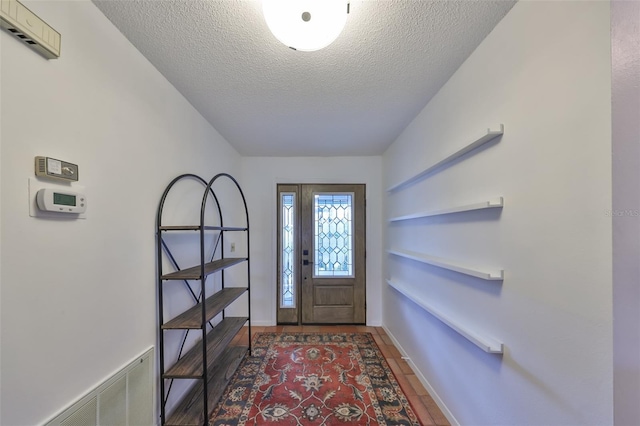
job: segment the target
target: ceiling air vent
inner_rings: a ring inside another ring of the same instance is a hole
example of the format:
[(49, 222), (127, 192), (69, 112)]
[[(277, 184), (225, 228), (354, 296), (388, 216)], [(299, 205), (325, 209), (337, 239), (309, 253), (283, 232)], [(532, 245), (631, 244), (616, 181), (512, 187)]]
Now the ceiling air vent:
[(16, 0), (2, 0), (0, 3), (0, 26), (12, 34), (48, 59), (54, 59), (60, 57), (61, 35), (26, 7)]

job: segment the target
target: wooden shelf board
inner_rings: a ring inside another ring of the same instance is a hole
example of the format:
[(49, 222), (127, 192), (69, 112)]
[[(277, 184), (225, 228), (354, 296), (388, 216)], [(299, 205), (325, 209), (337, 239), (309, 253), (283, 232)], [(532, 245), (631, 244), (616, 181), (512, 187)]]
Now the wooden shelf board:
[[(227, 317), (207, 334), (207, 363), (211, 366), (247, 321), (249, 317)], [(170, 368), (164, 374), (163, 378), (201, 378), (203, 374), (202, 350), (201, 341), (194, 345), (191, 349)]]
[[(176, 225), (172, 226), (161, 226), (158, 228), (162, 231), (197, 231), (201, 229), (201, 226), (197, 225)], [(249, 228), (243, 227), (231, 227), (211, 226), (205, 225), (204, 228), (205, 230), (224, 231), (245, 231)]]
[(425, 177), (446, 164), (451, 162), (485, 144), (499, 136), (504, 135), (504, 125), (500, 124), (500, 130), (494, 131), (488, 128), (487, 132), (469, 144), (438, 162), (430, 166), (416, 174), (402, 181), (391, 186), (386, 190), (389, 192), (397, 190), (421, 179)]
[(420, 253), (403, 250), (394, 249), (390, 249), (386, 251), (390, 254), (406, 258), (428, 264), (445, 269), (451, 270), (456, 272), (490, 281), (504, 281), (504, 273), (502, 269), (489, 271), (485, 270), (481, 270), (456, 264), (448, 260)]
[[(197, 280), (202, 278), (201, 273), (201, 266), (195, 266), (167, 274), (165, 274), (160, 278), (163, 280)], [(248, 260), (245, 256), (241, 258), (227, 258), (215, 260), (205, 264), (205, 276)]]
[[(225, 288), (209, 297), (205, 300), (206, 310), (206, 321), (208, 321), (217, 315), (237, 298), (248, 290), (246, 287), (232, 287)], [(202, 326), (202, 319), (201, 315), (202, 311), (201, 302), (188, 310), (177, 316), (161, 326), (162, 329), (200, 329)]]
[(487, 209), (500, 208), (504, 207), (504, 202), (503, 197), (497, 197), (497, 198), (486, 201), (460, 206), (451, 207), (442, 209), (433, 210), (407, 215), (395, 217), (388, 219), (389, 222), (401, 221), (421, 218), (462, 212)]
[(452, 319), (447, 315), (443, 314), (406, 288), (407, 287), (391, 280), (387, 280), (387, 283), (410, 300), (451, 328), (487, 353), (496, 353), (500, 354), (504, 352), (503, 343), (485, 336), (481, 336), (461, 325), (459, 322)]
[[(213, 364), (208, 372), (208, 410), (207, 417), (211, 414), (238, 366), (248, 351), (248, 347), (244, 346), (235, 346), (227, 349), (217, 361)], [(198, 380), (197, 382), (178, 404), (173, 412), (167, 419), (166, 426), (201, 426), (206, 423), (204, 416), (203, 380)]]

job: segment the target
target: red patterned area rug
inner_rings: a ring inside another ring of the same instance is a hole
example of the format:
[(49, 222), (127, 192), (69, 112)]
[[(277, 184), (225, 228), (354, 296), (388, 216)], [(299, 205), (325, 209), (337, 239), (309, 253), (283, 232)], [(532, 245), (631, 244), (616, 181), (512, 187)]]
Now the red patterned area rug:
[(253, 354), (243, 361), (214, 411), (209, 423), (216, 426), (275, 425), (420, 425), (407, 400), (370, 333), (350, 333), (338, 334), (316, 333), (257, 333), (253, 341)]

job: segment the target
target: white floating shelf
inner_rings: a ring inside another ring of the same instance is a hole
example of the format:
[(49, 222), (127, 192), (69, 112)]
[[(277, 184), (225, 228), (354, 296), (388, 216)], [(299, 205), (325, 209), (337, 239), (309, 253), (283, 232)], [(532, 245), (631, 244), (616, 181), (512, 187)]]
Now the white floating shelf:
[(458, 322), (452, 319), (448, 316), (442, 313), (424, 301), (414, 293), (409, 290), (406, 286), (387, 279), (387, 283), (392, 287), (401, 293), (413, 302), (428, 312), (442, 322), (454, 330), (487, 353), (503, 353), (503, 343), (491, 338), (479, 335), (473, 331), (469, 330)]
[(442, 166), (453, 161), (458, 158), (492, 140), (504, 134), (504, 126), (502, 123), (499, 130), (492, 131), (491, 129), (487, 129), (487, 133), (481, 136), (466, 146), (462, 148), (438, 162), (428, 167), (422, 171), (388, 188), (387, 191), (394, 191), (421, 179)]
[(445, 259), (431, 256), (425, 254), (402, 250), (394, 249), (390, 249), (386, 251), (390, 254), (414, 260), (434, 266), (490, 281), (503, 281), (504, 277), (504, 272), (502, 269), (490, 270), (485, 269), (481, 270), (457, 264)]
[(504, 207), (504, 201), (502, 196), (494, 199), (477, 203), (435, 210), (428, 211), (407, 215), (395, 217), (388, 219), (389, 222), (400, 221), (420, 218), (454, 213), (485, 209), (500, 208)]

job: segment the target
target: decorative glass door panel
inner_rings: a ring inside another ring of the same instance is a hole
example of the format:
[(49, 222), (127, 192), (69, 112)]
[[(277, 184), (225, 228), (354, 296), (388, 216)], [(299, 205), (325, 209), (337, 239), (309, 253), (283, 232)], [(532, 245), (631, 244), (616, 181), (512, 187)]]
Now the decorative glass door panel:
[(297, 248), (295, 241), (295, 225), (296, 217), (295, 213), (296, 197), (296, 193), (281, 193), (280, 199), (281, 205), (281, 219), (282, 223), (281, 230), (281, 263), (280, 267), (282, 288), (280, 294), (280, 308), (295, 308), (297, 303), (296, 296), (295, 276), (297, 268), (295, 260), (295, 252)]
[(277, 243), (278, 250), (277, 285), (277, 323), (299, 324), (300, 283), (299, 244), (300, 239), (299, 224), (299, 185), (278, 185), (278, 220)]
[(313, 197), (314, 203), (314, 260), (313, 277), (353, 277), (353, 225), (352, 214), (354, 193), (314, 193)]

